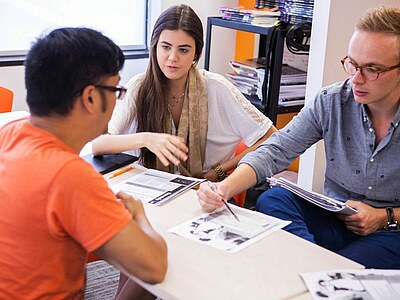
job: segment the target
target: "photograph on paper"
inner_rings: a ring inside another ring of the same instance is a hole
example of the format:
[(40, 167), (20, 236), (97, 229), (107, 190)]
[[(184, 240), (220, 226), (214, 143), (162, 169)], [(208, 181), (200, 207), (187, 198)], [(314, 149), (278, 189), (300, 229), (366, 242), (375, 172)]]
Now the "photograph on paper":
[(367, 300), (380, 299), (391, 300), (400, 299), (400, 270), (390, 270), (368, 269), (362, 270), (336, 270), (317, 272), (303, 273), (301, 275), (314, 299), (326, 299), (345, 300), (349, 299)]
[(199, 216), (184, 223), (169, 229), (169, 232), (174, 233), (181, 236), (228, 252), (235, 253), (248, 246), (266, 235), (284, 227), (291, 222), (282, 220), (253, 211), (244, 209), (231, 205), (232, 209), (241, 221), (237, 221), (229, 211), (225, 208), (212, 213), (206, 213)]
[(180, 194), (205, 180), (178, 175), (151, 169), (144, 169), (146, 170), (129, 178), (112, 187), (114, 192), (122, 191), (129, 194), (135, 198), (147, 203), (154, 205), (159, 205), (178, 196)]

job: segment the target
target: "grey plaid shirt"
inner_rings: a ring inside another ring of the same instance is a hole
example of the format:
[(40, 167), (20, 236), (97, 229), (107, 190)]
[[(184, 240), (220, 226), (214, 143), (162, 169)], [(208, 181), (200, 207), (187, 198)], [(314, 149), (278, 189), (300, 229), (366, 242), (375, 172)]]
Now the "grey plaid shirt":
[(355, 101), (351, 86), (351, 81), (348, 79), (343, 82), (337, 83), (322, 89), (313, 102), (305, 106), (299, 114), (284, 128), (272, 136), (254, 151), (245, 156), (240, 162), (250, 165), (255, 171), (257, 175), (258, 184), (264, 183), (265, 178), (284, 169), (299, 155), (316, 142), (323, 139), (325, 144), (326, 164), (324, 187), (324, 194), (337, 199), (345, 201), (349, 199), (362, 201), (375, 207), (400, 206), (400, 182), (397, 177), (400, 170), (400, 132), (397, 128), (400, 120), (400, 107), (399, 107), (386, 135), (377, 147), (375, 147), (375, 134), (366, 110), (365, 106)]

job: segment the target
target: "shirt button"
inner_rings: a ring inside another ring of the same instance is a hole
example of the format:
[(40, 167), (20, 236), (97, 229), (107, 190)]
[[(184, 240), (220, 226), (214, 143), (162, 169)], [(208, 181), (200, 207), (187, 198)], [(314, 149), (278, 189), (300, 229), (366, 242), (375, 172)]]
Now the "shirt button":
[(374, 158), (371, 158), (370, 161), (371, 163), (374, 162)]
[(373, 128), (369, 128), (369, 132), (373, 132), (374, 131)]
[(372, 186), (368, 186), (368, 190), (372, 190), (374, 188)]

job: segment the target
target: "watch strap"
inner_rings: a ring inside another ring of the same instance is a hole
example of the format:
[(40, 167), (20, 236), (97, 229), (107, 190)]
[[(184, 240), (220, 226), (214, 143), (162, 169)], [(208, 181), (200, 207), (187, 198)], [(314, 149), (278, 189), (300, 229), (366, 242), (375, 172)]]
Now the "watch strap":
[(398, 230), (399, 228), (398, 222), (397, 221), (392, 207), (386, 207), (387, 219), (387, 224), (385, 227), (386, 230)]

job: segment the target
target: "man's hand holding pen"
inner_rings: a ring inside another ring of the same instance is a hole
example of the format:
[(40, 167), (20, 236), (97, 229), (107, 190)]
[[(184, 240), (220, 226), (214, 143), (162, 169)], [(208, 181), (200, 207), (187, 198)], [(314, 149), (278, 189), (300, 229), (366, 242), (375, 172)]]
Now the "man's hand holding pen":
[(219, 186), (223, 183), (221, 182), (217, 183), (213, 183), (214, 187), (214, 189), (211, 188), (209, 183), (206, 181), (202, 183), (201, 183), (199, 188), (196, 193), (197, 194), (199, 203), (203, 211), (207, 212), (211, 212), (225, 205), (223, 203), (222, 201), (226, 195), (228, 193), (224, 192), (224, 187)]
[(211, 212), (225, 205), (236, 219), (239, 221), (238, 217), (234, 214), (225, 200), (225, 199), (229, 199), (228, 187), (226, 185), (226, 181), (221, 182), (217, 183), (211, 183), (210, 180), (202, 183), (196, 193), (197, 193), (198, 199), (201, 207), (203, 211), (207, 212)]

